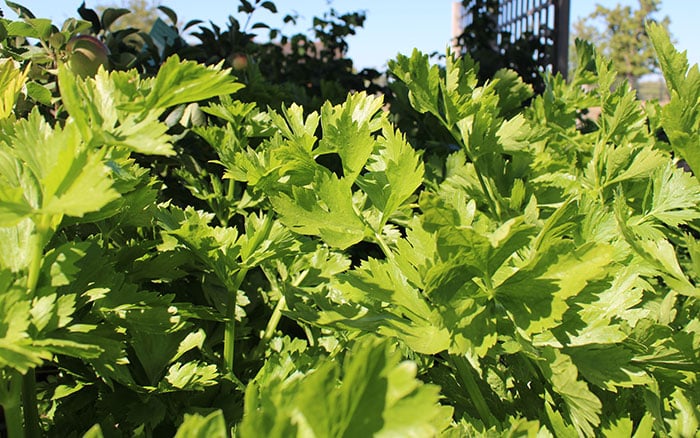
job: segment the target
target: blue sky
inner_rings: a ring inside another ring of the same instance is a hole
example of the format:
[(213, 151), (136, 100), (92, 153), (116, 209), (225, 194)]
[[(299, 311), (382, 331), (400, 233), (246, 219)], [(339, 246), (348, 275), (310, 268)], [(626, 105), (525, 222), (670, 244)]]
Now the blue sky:
[[(332, 7), (341, 13), (362, 10), (366, 11), (367, 17), (364, 28), (358, 30), (358, 34), (349, 38), (349, 54), (358, 68), (368, 67), (381, 68), (398, 53), (409, 54), (415, 46), (426, 52), (444, 52), (451, 37), (451, 0), (277, 0), (276, 4), (280, 13), (275, 17), (263, 11), (253, 17), (253, 21), (263, 21), (278, 27), (283, 26), (281, 19), (286, 13), (297, 12), (300, 17), (296, 29), (289, 26), (282, 27), (286, 34), (310, 29), (313, 16), (321, 14)], [(698, 21), (700, 17), (700, 0), (662, 0), (660, 16), (668, 15), (671, 20), (670, 29), (679, 49), (687, 51), (691, 64), (700, 63), (700, 47), (697, 43), (700, 36)], [(171, 7), (177, 12), (182, 22), (197, 18), (224, 26), (229, 15), (236, 16), (237, 0), (160, 0), (161, 4)], [(51, 18), (60, 23), (66, 18), (77, 15), (76, 10), (83, 0), (13, 0), (26, 6), (38, 16)], [(618, 3), (636, 5), (638, 0), (607, 1), (603, 0), (571, 0), (571, 23), (595, 10), (596, 2), (611, 7)], [(100, 4), (120, 4), (121, 0), (85, 0), (89, 8)], [(0, 7), (7, 12), (7, 8), (0, 2)]]

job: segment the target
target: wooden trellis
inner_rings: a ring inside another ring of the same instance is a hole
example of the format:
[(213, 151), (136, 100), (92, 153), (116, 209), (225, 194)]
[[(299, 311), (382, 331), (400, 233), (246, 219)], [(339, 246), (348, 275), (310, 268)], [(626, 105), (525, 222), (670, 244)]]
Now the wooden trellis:
[[(511, 42), (527, 35), (537, 38), (545, 48), (544, 53), (534, 53), (532, 57), (544, 68), (548, 68), (566, 75), (568, 63), (569, 20), (570, 0), (498, 0), (498, 15), (493, 17), (500, 33), (499, 40), (493, 42), (496, 46), (503, 43), (500, 39), (505, 35), (509, 35)], [(456, 20), (453, 24), (453, 32), (459, 32), (472, 23), (473, 17), (467, 12), (473, 9), (477, 0), (472, 0), (462, 5), (461, 1), (455, 3)]]

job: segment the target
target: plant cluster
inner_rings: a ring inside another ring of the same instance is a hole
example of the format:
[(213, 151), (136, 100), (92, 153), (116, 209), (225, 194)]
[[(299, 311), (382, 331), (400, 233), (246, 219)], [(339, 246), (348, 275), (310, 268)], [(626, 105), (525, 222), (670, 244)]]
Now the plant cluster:
[[(230, 15), (225, 29), (211, 22), (207, 26), (200, 20), (192, 20), (179, 27), (178, 15), (168, 7), (158, 5), (157, 10), (167, 17), (173, 36), (160, 44), (154, 41), (148, 29), (120, 28), (119, 18), (131, 16), (129, 9), (108, 8), (100, 15), (95, 11), (81, 6), (80, 15), (92, 23), (92, 32), (103, 35), (108, 45), (117, 56), (113, 57), (120, 67), (137, 68), (142, 71), (151, 71), (170, 55), (174, 54), (209, 65), (214, 65), (223, 61), (225, 67), (233, 67), (240, 81), (248, 87), (238, 98), (279, 109), (281, 102), (297, 102), (308, 108), (317, 109), (327, 100), (340, 104), (348, 90), (374, 92), (382, 90), (377, 81), (381, 74), (374, 69), (355, 70), (351, 59), (347, 57), (347, 37), (356, 33), (356, 29), (362, 27), (365, 20), (364, 12), (340, 13), (333, 9), (312, 20), (311, 37), (305, 33), (286, 34), (280, 29), (272, 28), (264, 22), (255, 22), (254, 16), (261, 11), (278, 14), (277, 6), (272, 1), (254, 0), (239, 0), (238, 12), (240, 19)], [(283, 17), (284, 24), (296, 24), (298, 16), (288, 14)], [(268, 41), (262, 43), (255, 33), (267, 29)]]
[[(71, 19), (60, 29), (26, 14), (21, 21), (0, 20), (0, 335), (0, 400), (9, 437), (38, 436), (310, 437), (315, 436), (694, 436), (700, 419), (700, 303), (700, 183), (696, 175), (676, 166), (679, 157), (700, 172), (700, 70), (674, 49), (661, 27), (652, 24), (648, 30), (673, 97), (667, 106), (641, 105), (625, 85), (613, 88), (617, 76), (610, 62), (580, 41), (578, 66), (570, 82), (545, 72), (540, 96), (513, 71), (503, 69), (481, 82), (473, 59), (448, 55), (443, 69), (417, 51), (389, 62), (400, 97), (414, 111), (412, 141), (384, 108), (384, 97), (359, 91), (309, 109), (295, 103), (266, 107), (236, 98), (247, 90), (223, 59), (213, 66), (171, 55), (151, 71), (97, 68), (94, 75), (73, 70), (65, 44), (91, 24)], [(581, 131), (577, 114), (591, 106), (603, 108), (591, 130)], [(411, 143), (433, 132), (452, 147), (438, 151)], [(23, 44), (25, 38), (38, 39), (39, 47)]]

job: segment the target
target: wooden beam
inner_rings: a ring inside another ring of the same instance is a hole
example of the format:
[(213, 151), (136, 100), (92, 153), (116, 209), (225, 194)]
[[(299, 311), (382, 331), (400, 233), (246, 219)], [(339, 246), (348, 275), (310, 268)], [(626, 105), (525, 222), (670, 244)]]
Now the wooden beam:
[(554, 25), (556, 34), (555, 37), (555, 62), (553, 66), (555, 72), (560, 72), (565, 78), (568, 73), (569, 30), (570, 28), (570, 0), (556, 0), (556, 12)]

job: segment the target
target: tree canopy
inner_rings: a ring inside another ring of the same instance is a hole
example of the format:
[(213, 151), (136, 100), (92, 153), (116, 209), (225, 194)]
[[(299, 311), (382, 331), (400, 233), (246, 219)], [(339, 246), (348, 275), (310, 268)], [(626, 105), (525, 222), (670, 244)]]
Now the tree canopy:
[(670, 23), (668, 15), (658, 20), (655, 16), (660, 10), (661, 0), (639, 0), (638, 7), (626, 6), (618, 4), (612, 8), (597, 4), (595, 11), (591, 14), (574, 24), (572, 35), (577, 38), (583, 39), (593, 42), (603, 54), (612, 59), (621, 79), (626, 79), (635, 88), (639, 78), (649, 73), (658, 72), (658, 66), (653, 49), (645, 29), (645, 22), (649, 21), (658, 22), (667, 29)]
[(120, 28), (134, 28), (148, 32), (151, 28), (158, 17), (159, 17), (158, 8), (161, 2), (157, 0), (121, 0), (119, 3), (111, 2), (98, 6), (96, 9), (101, 13), (108, 8), (122, 8), (127, 9), (131, 12), (124, 15), (119, 18), (117, 25)]

